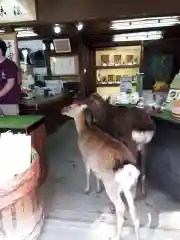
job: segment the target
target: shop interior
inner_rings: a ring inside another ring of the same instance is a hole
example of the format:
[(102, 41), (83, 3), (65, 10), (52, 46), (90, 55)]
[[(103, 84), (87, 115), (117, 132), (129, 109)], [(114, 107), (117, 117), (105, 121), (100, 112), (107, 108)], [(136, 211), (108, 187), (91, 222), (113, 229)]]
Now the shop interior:
[[(101, 237), (107, 238), (114, 228), (115, 216), (111, 211), (112, 205), (106, 195), (105, 191), (99, 194), (95, 192), (95, 180), (92, 176), (92, 192), (88, 195), (83, 194), (85, 179), (85, 174), (77, 144), (77, 133), (73, 121), (61, 114), (61, 110), (76, 99), (89, 97), (92, 93), (96, 92), (102, 97), (115, 105), (127, 104), (132, 94), (138, 92), (140, 98), (147, 96), (147, 105), (155, 97), (155, 105), (151, 106), (150, 113), (154, 119), (157, 126), (157, 133), (151, 144), (151, 150), (148, 156), (149, 165), (148, 172), (148, 195), (136, 202), (142, 228), (141, 233), (144, 239), (162, 239), (161, 229), (167, 229), (167, 239), (180, 239), (180, 229), (178, 220), (180, 216), (180, 207), (179, 203), (180, 195), (177, 191), (180, 181), (178, 160), (179, 122), (179, 117), (175, 118), (169, 113), (171, 106), (169, 102), (176, 99), (172, 95), (167, 103), (168, 114), (158, 112), (165, 109), (164, 104), (168, 98), (169, 89), (175, 90), (177, 96), (180, 90), (180, 84), (174, 87), (172, 84), (175, 77), (179, 77), (180, 63), (180, 55), (179, 51), (180, 37), (179, 33), (180, 25), (179, 17), (159, 17), (142, 20), (146, 27), (139, 25), (138, 19), (127, 19), (123, 22), (119, 21), (90, 20), (78, 23), (54, 24), (37, 24), (23, 23), (21, 27), (15, 23), (9, 25), (3, 24), (0, 30), (0, 36), (9, 46), (8, 57), (15, 61), (21, 70), (21, 92), (20, 115), (13, 120), (0, 119), (0, 128), (15, 132), (22, 131), (31, 135), (33, 145), (37, 150), (40, 157), (41, 174), (40, 181), (40, 192), (44, 200), (44, 226), (40, 240), (57, 239), (58, 233), (66, 239), (77, 239), (72, 237), (77, 234), (79, 240)], [(132, 223), (128, 214), (126, 215), (123, 239), (131, 239), (136, 237), (131, 230)], [(126, 96), (120, 95), (124, 88), (128, 88)], [(87, 229), (91, 228), (93, 236), (87, 235)], [(72, 230), (72, 236), (68, 235), (67, 225)], [(164, 177), (160, 174), (161, 170), (163, 175), (170, 178)], [(169, 179), (167, 184), (164, 179)], [(148, 229), (152, 229), (153, 233)]]

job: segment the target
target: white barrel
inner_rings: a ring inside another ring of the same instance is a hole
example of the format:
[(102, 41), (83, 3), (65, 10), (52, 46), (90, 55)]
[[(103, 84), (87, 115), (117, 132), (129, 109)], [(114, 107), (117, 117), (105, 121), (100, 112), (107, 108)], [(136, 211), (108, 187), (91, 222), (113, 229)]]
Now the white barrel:
[(30, 169), (25, 173), (21, 176), (16, 176), (11, 183), (4, 187), (0, 189), (0, 240), (35, 240), (39, 238), (41, 231), (43, 223), (43, 205), (41, 200), (38, 195), (37, 186), (39, 178), (40, 172), (39, 161), (39, 157), (36, 153), (36, 157), (32, 164)]

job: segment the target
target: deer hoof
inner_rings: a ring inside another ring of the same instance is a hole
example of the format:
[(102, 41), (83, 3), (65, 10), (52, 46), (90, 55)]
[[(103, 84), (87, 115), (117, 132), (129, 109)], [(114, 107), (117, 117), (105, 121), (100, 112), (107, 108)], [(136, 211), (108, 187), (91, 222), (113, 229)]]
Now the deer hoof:
[(83, 193), (87, 195), (89, 195), (91, 191), (89, 188), (87, 188), (83, 190)]

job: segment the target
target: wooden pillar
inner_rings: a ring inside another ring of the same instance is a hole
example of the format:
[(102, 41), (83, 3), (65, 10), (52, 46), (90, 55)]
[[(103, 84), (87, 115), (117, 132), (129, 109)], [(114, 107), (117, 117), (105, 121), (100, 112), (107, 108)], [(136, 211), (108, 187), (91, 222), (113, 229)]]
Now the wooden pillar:
[(95, 76), (94, 71), (95, 70), (94, 67), (95, 56), (94, 51), (95, 50), (91, 49), (84, 44), (83, 41), (80, 41), (79, 44), (79, 57), (80, 75), (80, 84), (81, 94), (83, 97), (87, 97), (88, 96), (92, 93), (96, 91), (96, 79), (93, 77)]
[(50, 47), (51, 42), (48, 40), (44, 40), (43, 43), (45, 44), (45, 48), (44, 52), (47, 66), (47, 78), (50, 79), (52, 78), (51, 68), (50, 59), (50, 50), (51, 52)]

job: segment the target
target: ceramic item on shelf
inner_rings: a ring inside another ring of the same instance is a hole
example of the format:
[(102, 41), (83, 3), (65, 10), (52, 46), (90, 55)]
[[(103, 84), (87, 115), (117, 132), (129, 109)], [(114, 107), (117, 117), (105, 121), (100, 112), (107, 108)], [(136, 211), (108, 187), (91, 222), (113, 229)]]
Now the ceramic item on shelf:
[(139, 99), (139, 96), (138, 92), (133, 92), (130, 97), (130, 103), (132, 104), (136, 104), (137, 103)]
[(144, 91), (143, 92), (143, 96), (142, 97), (144, 106), (147, 107), (145, 106), (150, 106), (155, 105), (156, 102), (155, 101), (153, 98), (153, 94), (152, 91), (146, 90)]
[(124, 92), (120, 92), (118, 96), (117, 97), (118, 102), (124, 104), (128, 104), (129, 102), (129, 96)]
[(101, 78), (101, 82), (105, 82), (104, 83), (108, 82), (108, 81), (106, 76), (102, 76)]
[(101, 66), (109, 66), (109, 55), (101, 55)]
[(136, 105), (137, 108), (144, 108), (144, 102), (142, 97), (140, 97)]
[(133, 63), (133, 55), (126, 55), (126, 64), (128, 65), (132, 65)]
[(118, 103), (118, 98), (117, 94), (112, 94), (109, 96), (109, 100), (110, 104), (115, 105), (116, 105), (117, 101)]
[(114, 65), (117, 66), (121, 65), (121, 55), (114, 55)]
[(119, 83), (120, 83), (120, 81), (121, 75), (116, 75), (116, 82)]
[(109, 75), (108, 76), (108, 83), (110, 83), (114, 82), (115, 76), (116, 75), (111, 75), (113, 74)]
[(101, 80), (101, 75), (99, 70), (98, 69), (96, 74), (97, 80), (97, 82), (100, 82)]

